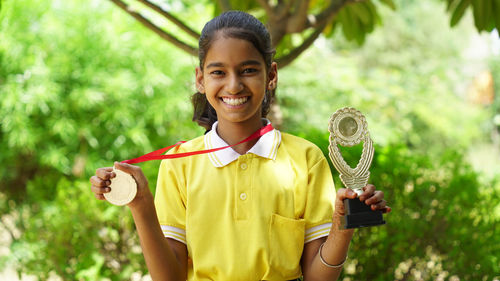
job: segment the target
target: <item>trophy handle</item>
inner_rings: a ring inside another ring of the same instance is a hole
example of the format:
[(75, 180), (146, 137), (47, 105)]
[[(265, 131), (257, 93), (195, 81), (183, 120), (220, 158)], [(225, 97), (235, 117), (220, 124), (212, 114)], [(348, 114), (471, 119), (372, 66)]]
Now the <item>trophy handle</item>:
[(362, 189), (368, 182), (370, 173), (368, 170), (373, 159), (374, 150), (372, 141), (368, 133), (365, 134), (363, 141), (363, 149), (360, 161), (354, 169), (349, 166), (343, 158), (334, 136), (332, 132), (330, 134), (329, 155), (335, 168), (339, 171), (341, 180), (346, 187), (354, 190), (359, 196), (363, 193)]
[(371, 165), (373, 158), (374, 152), (373, 143), (370, 137), (368, 132), (367, 131), (364, 139), (363, 148), (361, 158), (356, 167), (354, 170), (355, 172), (354, 176), (359, 176), (363, 175), (367, 173), (370, 174), (368, 170)]

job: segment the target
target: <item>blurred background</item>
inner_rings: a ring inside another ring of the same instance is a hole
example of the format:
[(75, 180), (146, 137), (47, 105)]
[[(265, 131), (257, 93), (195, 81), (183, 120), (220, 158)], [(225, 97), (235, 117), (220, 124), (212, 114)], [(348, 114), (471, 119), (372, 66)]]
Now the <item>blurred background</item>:
[[(88, 179), (98, 167), (110, 166), (113, 162), (133, 158), (162, 147), (203, 134), (204, 130), (191, 121), (190, 97), (194, 92), (194, 69), (198, 64), (195, 54), (196, 37), (205, 22), (220, 11), (230, 8), (249, 11), (271, 26), (280, 66), (277, 99), (270, 118), (280, 129), (313, 141), (328, 154), (328, 119), (339, 107), (352, 106), (362, 111), (367, 118), (371, 135), (376, 145), (370, 181), (385, 193), (393, 212), (385, 217), (388, 225), (357, 230), (340, 280), (500, 280), (500, 42), (498, 34), (500, 7), (495, 1), (438, 0), (304, 1), (205, 1), (31, 0), (0, 0), (0, 196), (0, 280), (150, 280), (129, 210), (94, 199)], [(290, 9), (288, 15), (306, 14), (289, 19), (302, 19), (301, 24), (279, 29), (276, 12), (281, 8)], [(154, 190), (159, 161), (140, 163)], [(342, 151), (345, 157), (354, 166), (361, 152), (360, 146)], [(332, 169), (337, 188), (341, 186), (337, 172)]]

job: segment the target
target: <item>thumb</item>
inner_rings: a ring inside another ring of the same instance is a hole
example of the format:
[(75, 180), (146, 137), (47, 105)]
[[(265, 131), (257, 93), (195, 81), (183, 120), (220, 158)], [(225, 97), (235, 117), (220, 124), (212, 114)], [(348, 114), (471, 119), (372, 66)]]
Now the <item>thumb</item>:
[(352, 189), (348, 188), (340, 188), (337, 192), (337, 199), (342, 202), (345, 199), (353, 199), (357, 197), (357, 194)]
[(131, 175), (136, 181), (141, 177), (140, 168), (136, 166), (125, 163), (118, 162), (114, 162), (114, 166), (115, 168), (124, 172)]
[(340, 216), (344, 216), (345, 214), (344, 205), (343, 201), (345, 200), (343, 199), (353, 199), (357, 197), (357, 195), (354, 191), (349, 188), (340, 188), (337, 192), (335, 206), (335, 213)]

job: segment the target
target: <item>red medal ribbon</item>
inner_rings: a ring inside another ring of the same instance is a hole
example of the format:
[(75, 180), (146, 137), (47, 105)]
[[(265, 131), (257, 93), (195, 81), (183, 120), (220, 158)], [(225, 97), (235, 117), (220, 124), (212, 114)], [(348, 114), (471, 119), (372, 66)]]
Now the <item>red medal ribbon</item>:
[(123, 163), (133, 164), (138, 163), (154, 160), (169, 159), (185, 157), (195, 155), (208, 153), (217, 151), (238, 145), (245, 142), (258, 138), (262, 136), (268, 132), (274, 129), (270, 122), (269, 124), (261, 128), (251, 135), (245, 139), (235, 144), (217, 148), (205, 150), (196, 151), (181, 153), (170, 154), (164, 155), (166, 151), (183, 143), (186, 141), (180, 141), (173, 145), (157, 150), (136, 158), (128, 160), (120, 161)]

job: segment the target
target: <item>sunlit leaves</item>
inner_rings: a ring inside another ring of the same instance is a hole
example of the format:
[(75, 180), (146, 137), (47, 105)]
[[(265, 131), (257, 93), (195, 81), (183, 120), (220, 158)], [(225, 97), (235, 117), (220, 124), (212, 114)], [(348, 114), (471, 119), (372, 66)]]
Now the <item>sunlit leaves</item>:
[(486, 31), (491, 32), (495, 28), (500, 30), (500, 17), (497, 15), (500, 15), (500, 2), (496, 0), (446, 0), (447, 4), (447, 9), (451, 14), (450, 25), (455, 26), (462, 18), (467, 10), (471, 10), (474, 18), (474, 22), (475, 26), (478, 31)]

